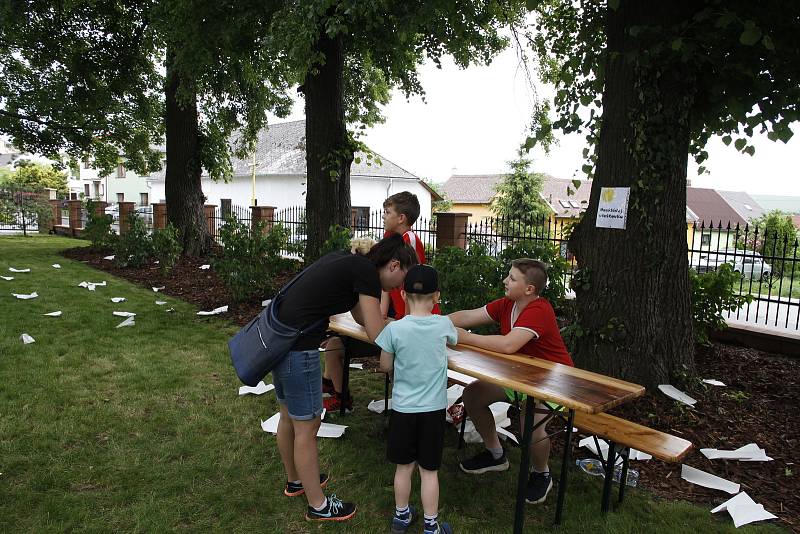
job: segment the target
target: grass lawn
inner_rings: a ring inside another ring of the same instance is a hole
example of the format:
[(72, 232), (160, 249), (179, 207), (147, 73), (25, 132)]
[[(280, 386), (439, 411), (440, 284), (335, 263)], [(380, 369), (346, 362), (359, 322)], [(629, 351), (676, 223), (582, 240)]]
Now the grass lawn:
[[(229, 363), (226, 341), (237, 328), (218, 317), (200, 318), (192, 306), (132, 285), (58, 256), (57, 250), (78, 245), (81, 241), (50, 237), (1, 237), (0, 242), (0, 273), (16, 278), (0, 284), (0, 532), (125, 531), (250, 532), (386, 532), (393, 507), (393, 467), (385, 461), (385, 419), (365, 410), (367, 401), (382, 397), (383, 375), (355, 371), (350, 375), (358, 409), (341, 423), (351, 425), (343, 439), (319, 441), (322, 469), (332, 474), (329, 490), (358, 504), (359, 512), (352, 522), (326, 526), (304, 522), (305, 499), (283, 496), (284, 475), (273, 436), (262, 432), (259, 422), (277, 411), (274, 395), (237, 397), (238, 381)], [(572, 468), (563, 526), (553, 527), (555, 491), (545, 505), (527, 507), (526, 531), (635, 533), (682, 532), (781, 532), (772, 524), (735, 529), (728, 515), (712, 516), (706, 508), (657, 500), (641, 488), (630, 490), (620, 511), (602, 517), (599, 512), (601, 481)], [(441, 477), (441, 516), (459, 532), (511, 532), (518, 451), (511, 451), (512, 470), (476, 478), (458, 471), (455, 430), (448, 437)], [(112, 316), (113, 310), (137, 312), (135, 327), (115, 329), (124, 318)], [(76, 286), (83, 281), (109, 283), (93, 292)], [(10, 293), (28, 293), (38, 291), (38, 299), (16, 300)], [(19, 339), (24, 331), (37, 340), (26, 346)], [(27, 274), (9, 273), (8, 267), (33, 269)], [(62, 317), (46, 317), (41, 314), (61, 309)], [(411, 502), (420, 504), (417, 482)], [(126, 297), (125, 303), (113, 304), (110, 297)], [(154, 300), (168, 300), (167, 306), (156, 306)]]

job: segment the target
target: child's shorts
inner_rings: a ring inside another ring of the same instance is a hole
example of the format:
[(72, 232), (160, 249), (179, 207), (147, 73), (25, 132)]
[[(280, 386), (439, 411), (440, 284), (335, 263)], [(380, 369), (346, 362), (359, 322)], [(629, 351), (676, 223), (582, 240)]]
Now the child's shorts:
[(309, 350), (307, 351), (290, 351), (272, 372), (277, 401), (286, 407), (290, 417), (296, 420), (312, 420), (323, 413), (320, 357), (318, 350)]
[(446, 423), (445, 409), (430, 412), (408, 413), (392, 411), (389, 427), (387, 458), (392, 463), (404, 465), (416, 462), (424, 469), (431, 471), (437, 471), (441, 466)]

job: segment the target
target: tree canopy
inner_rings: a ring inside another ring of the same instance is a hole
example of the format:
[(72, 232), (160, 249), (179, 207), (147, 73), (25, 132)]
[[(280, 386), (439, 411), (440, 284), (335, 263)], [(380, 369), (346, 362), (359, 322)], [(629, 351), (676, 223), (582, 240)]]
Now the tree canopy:
[(550, 210), (542, 199), (541, 194), (545, 178), (543, 174), (530, 172), (531, 160), (525, 156), (524, 150), (520, 150), (517, 159), (508, 162), (512, 172), (506, 175), (496, 187), (497, 194), (493, 198), (490, 205), (491, 210), (499, 217), (511, 220), (524, 221), (529, 225), (540, 225), (545, 218), (550, 215)]
[(60, 197), (64, 197), (68, 194), (67, 179), (66, 173), (60, 170), (54, 169), (52, 165), (35, 163), (26, 160), (22, 160), (16, 164), (15, 169), (4, 178), (3, 183), (16, 185), (22, 189), (30, 191), (41, 191), (45, 189), (55, 189)]

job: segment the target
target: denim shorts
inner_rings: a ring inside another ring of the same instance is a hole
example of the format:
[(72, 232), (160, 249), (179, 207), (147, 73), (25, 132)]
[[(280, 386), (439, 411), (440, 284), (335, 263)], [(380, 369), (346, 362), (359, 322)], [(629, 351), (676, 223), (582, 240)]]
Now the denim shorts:
[(306, 351), (292, 351), (272, 370), (273, 382), (278, 402), (286, 407), (290, 417), (296, 420), (311, 420), (321, 415), (323, 409), (322, 398), (322, 379), (319, 350), (315, 349)]

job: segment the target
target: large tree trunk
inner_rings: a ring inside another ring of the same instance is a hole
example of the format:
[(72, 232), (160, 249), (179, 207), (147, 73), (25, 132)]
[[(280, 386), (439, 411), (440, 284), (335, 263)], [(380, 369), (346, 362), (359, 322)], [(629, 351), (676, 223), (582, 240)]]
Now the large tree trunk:
[[(165, 96), (166, 106), (166, 163), (165, 192), (167, 207), (167, 218), (179, 231), (184, 253), (193, 256), (203, 255), (208, 252), (210, 244), (209, 236), (203, 209), (205, 199), (201, 185), (201, 171), (197, 106), (196, 95), (190, 85), (181, 80), (179, 72), (173, 67), (172, 54), (168, 51), (167, 55)], [(185, 99), (178, 96), (179, 86), (189, 94)]]
[[(694, 97), (694, 78), (690, 65), (660, 60), (644, 66), (646, 43), (627, 34), (626, 29), (632, 26), (668, 26), (680, 20), (690, 20), (694, 8), (691, 0), (656, 3), (622, 0), (617, 11), (609, 9), (606, 22), (608, 49), (597, 165), (589, 207), (569, 242), (580, 268), (576, 292), (577, 322), (580, 326), (575, 353), (577, 365), (653, 387), (678, 374), (693, 372), (693, 334), (689, 293), (685, 211), (687, 162), (689, 146), (689, 110)], [(597, 228), (595, 224), (601, 187), (631, 187), (626, 230)], [(630, 52), (638, 53), (632, 61)]]
[(350, 167), (354, 157), (352, 145), (348, 137), (345, 120), (343, 87), (344, 45), (342, 35), (331, 39), (323, 31), (315, 49), (324, 56), (324, 64), (318, 66), (315, 72), (308, 74), (304, 82), (306, 122), (307, 193), (306, 200), (306, 218), (308, 229), (306, 251), (306, 261), (318, 258), (322, 244), (328, 239), (330, 225), (351, 226)]

